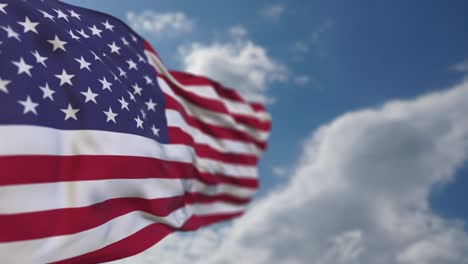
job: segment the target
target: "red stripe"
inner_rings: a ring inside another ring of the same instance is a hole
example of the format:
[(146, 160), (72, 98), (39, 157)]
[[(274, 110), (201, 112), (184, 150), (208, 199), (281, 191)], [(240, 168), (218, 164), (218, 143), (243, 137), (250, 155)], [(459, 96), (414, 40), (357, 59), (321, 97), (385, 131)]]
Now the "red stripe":
[(150, 225), (126, 238), (102, 248), (92, 252), (71, 258), (51, 263), (52, 264), (91, 264), (108, 262), (125, 258), (138, 254), (151, 247), (176, 230), (170, 227), (160, 223), (156, 223)]
[[(98, 263), (107, 262), (128, 257), (140, 253), (149, 248), (161, 240), (166, 236), (176, 230), (160, 223), (156, 223), (148, 226), (128, 237), (98, 250), (79, 256), (56, 262), (55, 264), (91, 263)], [(188, 231), (195, 230), (201, 227), (217, 222), (239, 217), (242, 213), (237, 213), (235, 214), (223, 214), (208, 216), (192, 216), (180, 230)]]
[(230, 184), (247, 188), (258, 188), (258, 180), (250, 178), (239, 178), (229, 177), (219, 174), (200, 173), (192, 164), (169, 161), (164, 161), (152, 158), (119, 156), (10, 156), (8, 157), (0, 157), (0, 167), (2, 171), (0, 179), (0, 186), (18, 184), (25, 184), (59, 182), (116, 179), (135, 179), (158, 178), (185, 179), (197, 179), (207, 184), (213, 185), (223, 183)]
[(189, 204), (193, 204), (197, 203), (206, 204), (217, 202), (224, 202), (241, 205), (249, 202), (249, 199), (243, 199), (225, 195), (209, 196), (196, 193), (187, 193), (183, 196), (155, 199), (133, 198), (120, 198), (112, 199), (86, 207), (76, 208), (68, 208), (37, 212), (8, 215), (0, 215), (0, 226), (5, 227), (17, 226), (22, 228), (2, 228), (0, 235), (0, 243), (44, 238), (63, 235), (68, 235), (80, 232), (100, 226), (117, 217), (136, 211), (143, 212), (160, 217), (164, 217), (177, 210)]
[(182, 226), (181, 230), (186, 231), (192, 231), (197, 229), (203, 226), (209, 225), (217, 222), (226, 220), (243, 215), (243, 211), (239, 213), (233, 213), (217, 214), (202, 216), (196, 216), (196, 215), (192, 217)]
[(179, 144), (190, 145), (194, 147), (196, 153), (199, 157), (212, 159), (229, 163), (234, 164), (255, 166), (258, 161), (258, 157), (252, 155), (242, 154), (227, 153), (223, 153), (214, 149), (209, 146), (195, 143), (193, 137), (189, 134), (177, 127), (168, 127), (168, 133), (170, 136), (170, 144)]
[(267, 112), (263, 104), (255, 102), (248, 102), (233, 89), (227, 88), (219, 83), (208, 78), (188, 73), (176, 71), (170, 71), (171, 75), (178, 81), (182, 84), (189, 86), (200, 85), (208, 85), (214, 88), (219, 96), (232, 101), (244, 103), (251, 106), (255, 112)]
[(226, 99), (232, 100), (237, 102), (246, 103), (244, 99), (233, 89), (226, 88), (219, 83), (208, 78), (184, 72), (174, 71), (170, 71), (171, 75), (178, 81), (182, 84), (187, 85), (208, 85), (214, 88), (220, 96)]
[(224, 104), (217, 100), (205, 98), (180, 88), (176, 85), (175, 85), (166, 78), (162, 77), (168, 84), (172, 89), (175, 94), (187, 101), (200, 107), (208, 110), (225, 114), (229, 115), (237, 122), (248, 126), (252, 128), (264, 131), (269, 131), (271, 127), (271, 121), (262, 121), (256, 118), (251, 116), (232, 113), (226, 108)]
[[(247, 142), (254, 144), (262, 150), (266, 150), (266, 143), (255, 139), (250, 135), (248, 133), (231, 128), (223, 127), (206, 123), (199, 120), (187, 114), (184, 108), (174, 99), (170, 96), (166, 94), (165, 101), (166, 105), (166, 109), (170, 109), (178, 111), (189, 125), (193, 127), (197, 128), (205, 134), (209, 135), (216, 138), (236, 140), (240, 141)], [(168, 136), (171, 137), (171, 135)]]
[(266, 112), (266, 109), (263, 104), (259, 103), (249, 103), (253, 109), (254, 111), (259, 112)]

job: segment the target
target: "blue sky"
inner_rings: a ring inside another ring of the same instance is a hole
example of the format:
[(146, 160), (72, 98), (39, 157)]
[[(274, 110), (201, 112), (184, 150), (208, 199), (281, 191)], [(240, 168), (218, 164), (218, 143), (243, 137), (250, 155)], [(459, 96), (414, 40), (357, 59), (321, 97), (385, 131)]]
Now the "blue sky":
[[(192, 61), (208, 54), (218, 54), (227, 50), (232, 52), (234, 65), (260, 68), (261, 79), (239, 79), (247, 84), (240, 92), (264, 98), (273, 117), (273, 130), (268, 149), (263, 158), (260, 167), (262, 186), (258, 196), (259, 203), (265, 207), (270, 196), (291, 186), (315, 160), (306, 158), (320, 150), (309, 150), (306, 146), (317, 147), (312, 141), (319, 128), (338, 126), (340, 120), (353, 118), (352, 112), (362, 113), (366, 108), (384, 114), (395, 110), (380, 107), (385, 103), (404, 100), (402, 109), (412, 111), (414, 105), (442, 102), (446, 92), (451, 88), (463, 82), (468, 69), (468, 34), (466, 29), (468, 2), (462, 0), (442, 1), (293, 1), (206, 1), (153, 1), (149, 0), (123, 1), (67, 0), (66, 2), (111, 14), (133, 25), (137, 31), (150, 41), (170, 68), (216, 75), (210, 77), (224, 81), (226, 73), (207, 64), (197, 65)], [(445, 240), (443, 256), (426, 257), (427, 263), (461, 263), (468, 257), (457, 251), (466, 250), (464, 224), (468, 219), (468, 210), (462, 201), (467, 199), (466, 189), (468, 185), (466, 153), (460, 158), (438, 178), (426, 185), (428, 208), (420, 209), (431, 216), (430, 220), (457, 232), (456, 238), (446, 238), (443, 230), (419, 234), (428, 240), (417, 239), (400, 244), (393, 242), (395, 254), (378, 263), (392, 263), (396, 259), (402, 263), (421, 263), (417, 253), (421, 245)], [(404, 140), (406, 128), (420, 127), (418, 121), (430, 123), (431, 115), (450, 116), (463, 108), (449, 109), (459, 101), (440, 108), (448, 113), (427, 110), (427, 114), (400, 114), (403, 130), (387, 137), (378, 137), (379, 141), (358, 141), (372, 153), (382, 154), (381, 161), (397, 175), (408, 163), (413, 164), (431, 151), (420, 153), (411, 148), (419, 143), (415, 140), (426, 136), (425, 125), (421, 125), (421, 135)], [(318, 235), (328, 241), (362, 241), (366, 232), (365, 223), (360, 223), (350, 230)], [(243, 223), (236, 223), (226, 231), (202, 231), (203, 238), (178, 236), (172, 240), (184, 245), (210, 236), (223, 237), (219, 232), (234, 232)], [(265, 57), (257, 63), (234, 60), (235, 54), (245, 52), (248, 46)], [(435, 170), (426, 171), (422, 169), (400, 172), (408, 178), (395, 177), (403, 187), (410, 178), (421, 179)], [(345, 263), (365, 263), (373, 258), (365, 246), (346, 250), (355, 253), (356, 259)], [(171, 250), (162, 251), (175, 246), (169, 241), (163, 249), (137, 259), (143, 263), (156, 254), (171, 256)], [(397, 155), (406, 157), (405, 161), (396, 162), (391, 166), (394, 157), (390, 155), (393, 145), (402, 144)], [(308, 263), (339, 263), (336, 256), (326, 255)], [(333, 136), (340, 142), (353, 139), (351, 128)], [(389, 173), (375, 179), (392, 182), (393, 174)], [(420, 97), (437, 92), (442, 97), (436, 100)], [(388, 236), (380, 235), (373, 238), (382, 240), (381, 246), (387, 246)], [(161, 23), (164, 14), (173, 25)], [(428, 137), (427, 144), (436, 144), (436, 138)], [(326, 199), (329, 194), (325, 193), (323, 197), (317, 195), (314, 200)], [(450, 119), (439, 122), (455, 126)], [(467, 149), (456, 150), (455, 144), (453, 154), (460, 152), (465, 153)], [(319, 182), (327, 182), (327, 175), (322, 175)], [(330, 217), (346, 217), (338, 212)], [(450, 163), (441, 157), (443, 167)], [(442, 238), (430, 239), (439, 232)], [(306, 255), (296, 263), (305, 263)], [(459, 241), (458, 246), (450, 246), (453, 241)], [(151, 26), (144, 26), (145, 21), (152, 22)], [(375, 133), (388, 131), (378, 128)], [(336, 156), (344, 155), (343, 149)], [(316, 208), (312, 205), (302, 209)], [(403, 208), (412, 208), (404, 203)]]

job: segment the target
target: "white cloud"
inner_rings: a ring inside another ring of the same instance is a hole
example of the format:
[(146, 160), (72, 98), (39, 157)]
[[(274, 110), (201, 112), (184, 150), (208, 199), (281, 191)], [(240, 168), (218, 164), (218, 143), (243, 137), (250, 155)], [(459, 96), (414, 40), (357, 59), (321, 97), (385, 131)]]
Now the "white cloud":
[(465, 116), (468, 111), (468, 80), (452, 89), (407, 101), (392, 101), (379, 108), (369, 109), (345, 114), (319, 129), (304, 144), (302, 157), (292, 175), (291, 181), (283, 188), (273, 191), (255, 203), (244, 216), (230, 225), (214, 230), (204, 230), (191, 235), (177, 234), (171, 236), (146, 253), (121, 263), (153, 263), (154, 259), (162, 263), (303, 263), (326, 264), (455, 264), (468, 263), (468, 237), (463, 228), (463, 223), (442, 218), (431, 211), (428, 197), (433, 187), (452, 181), (456, 170), (467, 160), (468, 140), (468, 121)]
[(300, 76), (295, 76), (294, 81), (295, 84), (299, 86), (304, 86), (310, 83), (311, 79), (309, 76), (305, 75), (298, 75)]
[(232, 27), (229, 30), (230, 35), (235, 38), (240, 39), (244, 38), (247, 35), (248, 31), (244, 27), (237, 25)]
[(304, 39), (298, 41), (293, 44), (292, 49), (295, 53), (297, 53), (301, 54), (309, 52), (312, 46), (319, 41), (323, 34), (327, 32), (333, 27), (334, 23), (333, 19), (328, 19), (317, 25), (313, 31)]
[(310, 43), (307, 41), (297, 41), (293, 46), (293, 50), (300, 53), (307, 53), (310, 49)]
[(402, 254), (398, 255), (397, 260), (402, 263), (454, 263), (468, 263), (466, 252), (466, 235), (456, 230), (450, 230), (441, 234), (437, 234), (428, 238), (415, 243), (403, 251)]
[(266, 95), (268, 89), (271, 84), (277, 82), (286, 81), (288, 73), (287, 67), (271, 58), (265, 48), (248, 40), (238, 39), (233, 42), (221, 43), (216, 42), (209, 45), (198, 43), (194, 43), (190, 46), (186, 46), (179, 49), (179, 53), (182, 59), (183, 66), (186, 71), (207, 76), (220, 82), (229, 87), (234, 88), (247, 98), (253, 101), (269, 101), (270, 98)]
[(136, 13), (132, 11), (127, 12), (127, 19), (131, 27), (137, 31), (141, 31), (146, 32), (160, 34), (175, 35), (179, 33), (188, 32), (192, 31), (194, 24), (192, 20), (188, 18), (186, 14), (182, 12), (168, 12), (164, 13), (148, 10), (147, 10), (140, 13)]
[(468, 60), (466, 60), (457, 64), (453, 67), (455, 71), (461, 72), (464, 73), (468, 73)]
[(283, 5), (279, 4), (273, 4), (263, 8), (260, 13), (265, 18), (271, 20), (277, 20), (282, 16), (286, 9)]
[(286, 167), (282, 166), (274, 166), (272, 169), (273, 176), (274, 175), (280, 177), (284, 177), (288, 176), (289, 173), (290, 175), (290, 169)]

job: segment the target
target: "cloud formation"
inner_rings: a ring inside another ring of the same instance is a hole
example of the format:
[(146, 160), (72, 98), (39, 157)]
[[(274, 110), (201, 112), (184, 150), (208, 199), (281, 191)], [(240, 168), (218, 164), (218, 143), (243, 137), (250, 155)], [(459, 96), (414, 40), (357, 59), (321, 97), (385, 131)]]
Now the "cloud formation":
[(189, 32), (193, 30), (194, 24), (193, 20), (189, 19), (185, 13), (179, 11), (177, 12), (167, 12), (163, 13), (150, 10), (147, 10), (140, 13), (136, 13), (130, 10), (127, 14), (127, 20), (130, 26), (135, 30), (140, 31), (157, 34), (175, 35), (180, 33)]
[(431, 210), (428, 197), (434, 187), (452, 181), (456, 171), (468, 158), (468, 121), (465, 116), (468, 111), (468, 80), (453, 88), (406, 101), (391, 101), (381, 107), (346, 113), (313, 133), (305, 143), (301, 158), (292, 174), (290, 182), (283, 188), (273, 191), (255, 203), (245, 216), (230, 225), (213, 230), (208, 229), (192, 234), (174, 234), (146, 253), (120, 263), (151, 263), (156, 260), (162, 263), (253, 263), (376, 264), (453, 264), (468, 263), (468, 235), (464, 232), (463, 223), (441, 218)]
[(281, 177), (285, 177), (289, 176), (290, 172), (290, 169), (288, 167), (284, 166), (275, 166), (273, 167), (272, 168), (272, 172), (274, 176)]
[(294, 43), (292, 47), (292, 51), (298, 54), (303, 54), (309, 52), (312, 46), (319, 41), (323, 34), (327, 32), (333, 27), (334, 23), (335, 22), (331, 19), (327, 19), (320, 24), (315, 27), (315, 31), (314, 29), (309, 36), (302, 40), (300, 40)]
[(265, 7), (260, 12), (263, 17), (270, 20), (277, 20), (282, 16), (286, 9), (284, 5), (278, 4), (273, 4)]
[[(286, 80), (288, 75), (287, 67), (279, 62), (270, 57), (266, 49), (252, 41), (241, 38), (237, 38), (232, 41), (226, 42), (215, 42), (208, 45), (196, 42), (191, 45), (179, 48), (179, 52), (184, 70), (197, 74), (205, 75), (218, 81), (229, 87), (236, 89), (244, 96), (252, 101), (268, 102), (270, 98), (266, 94), (269, 87), (272, 83), (281, 82)], [(246, 31), (240, 27), (231, 29), (231, 33), (237, 37), (246, 35)]]
[(453, 69), (456, 71), (464, 73), (468, 73), (468, 60), (465, 60), (465, 61), (458, 63), (455, 65), (454, 65)]
[(232, 27), (229, 30), (230, 35), (234, 38), (239, 39), (240, 39), (244, 38), (247, 34), (248, 33), (247, 29), (241, 26), (237, 25)]

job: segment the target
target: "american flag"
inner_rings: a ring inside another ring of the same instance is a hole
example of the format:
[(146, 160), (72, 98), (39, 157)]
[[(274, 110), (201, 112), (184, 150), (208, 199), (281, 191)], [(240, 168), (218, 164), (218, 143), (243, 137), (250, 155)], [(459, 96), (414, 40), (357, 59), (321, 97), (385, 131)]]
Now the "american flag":
[(109, 261), (134, 255), (150, 247), (173, 231), (186, 231), (241, 215), (258, 186), (256, 165), (261, 154), (265, 149), (270, 127), (270, 119), (262, 105), (245, 101), (235, 92), (210, 79), (181, 72), (168, 71), (150, 45), (122, 22), (113, 17), (53, 0), (0, 0), (0, 258), (2, 263), (92, 263)]

